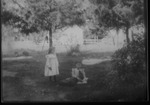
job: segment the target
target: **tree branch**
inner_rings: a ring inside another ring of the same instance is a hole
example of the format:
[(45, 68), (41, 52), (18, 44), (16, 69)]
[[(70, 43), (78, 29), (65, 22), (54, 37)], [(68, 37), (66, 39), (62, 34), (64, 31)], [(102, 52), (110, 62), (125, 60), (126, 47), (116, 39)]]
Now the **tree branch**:
[(18, 1), (12, 0), (14, 3), (18, 5), (21, 9), (24, 9), (27, 10), (22, 6), (17, 2)]

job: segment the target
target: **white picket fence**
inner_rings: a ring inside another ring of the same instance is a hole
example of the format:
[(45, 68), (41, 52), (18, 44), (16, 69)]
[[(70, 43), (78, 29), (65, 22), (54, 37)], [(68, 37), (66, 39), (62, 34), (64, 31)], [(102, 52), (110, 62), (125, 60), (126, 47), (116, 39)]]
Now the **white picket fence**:
[(101, 40), (99, 39), (84, 39), (84, 44), (93, 44), (101, 42)]

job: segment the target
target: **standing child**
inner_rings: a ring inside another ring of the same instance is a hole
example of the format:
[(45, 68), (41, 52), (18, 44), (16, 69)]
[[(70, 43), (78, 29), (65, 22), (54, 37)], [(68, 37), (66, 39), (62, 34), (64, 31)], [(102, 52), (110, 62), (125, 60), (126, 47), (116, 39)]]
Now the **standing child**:
[(55, 53), (55, 49), (53, 46), (51, 50), (50, 49), (47, 56), (46, 54), (46, 60), (47, 58), (46, 62), (44, 75), (47, 76), (49, 76), (49, 78), (52, 82), (53, 80), (56, 81), (56, 75), (59, 75), (59, 63), (57, 57)]

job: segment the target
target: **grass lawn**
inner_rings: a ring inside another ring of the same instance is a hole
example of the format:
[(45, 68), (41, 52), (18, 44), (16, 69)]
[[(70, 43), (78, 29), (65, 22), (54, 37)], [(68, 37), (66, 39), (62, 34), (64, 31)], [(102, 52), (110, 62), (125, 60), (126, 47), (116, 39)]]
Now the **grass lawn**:
[(60, 82), (62, 80), (71, 76), (72, 61), (82, 61), (80, 60), (84, 57), (91, 56), (91, 57), (100, 58), (106, 56), (111, 55), (111, 53), (100, 53), (96, 55), (97, 54), (82, 54), (82, 56), (78, 57), (71, 57), (61, 54), (57, 55), (60, 63), (60, 74), (57, 78), (57, 82), (50, 82), (48, 78), (44, 76), (45, 57), (45, 53), (39, 53), (33, 55), (33, 59), (22, 60), (16, 61), (3, 61), (2, 64), (2, 73), (7, 72), (5, 71), (12, 73), (12, 72), (17, 74), (13, 75), (8, 75), (2, 76), (2, 97), (3, 101), (22, 101), (31, 102), (36, 101), (53, 102), (69, 101), (73, 102), (80, 101), (97, 101), (101, 102), (110, 101), (145, 101), (146, 99), (146, 87), (145, 85), (140, 87), (129, 86), (123, 86), (110, 89), (109, 85), (108, 84), (105, 80), (107, 78), (107, 74), (112, 71), (111, 70), (111, 62), (105, 62), (98, 64), (90, 66), (85, 66), (84, 65), (86, 74), (89, 79), (87, 84), (81, 85), (65, 85)]

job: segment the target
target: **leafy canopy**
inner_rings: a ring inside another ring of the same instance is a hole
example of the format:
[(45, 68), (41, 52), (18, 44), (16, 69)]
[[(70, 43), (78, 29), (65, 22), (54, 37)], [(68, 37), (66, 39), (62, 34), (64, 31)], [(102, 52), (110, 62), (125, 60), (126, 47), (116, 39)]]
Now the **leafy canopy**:
[[(52, 29), (53, 31), (57, 29), (61, 28), (67, 25), (75, 25), (75, 24), (79, 25), (83, 25), (84, 23), (84, 19), (82, 15), (82, 13), (79, 8), (80, 8), (80, 6), (78, 2), (75, 1), (77, 0), (66, 0), (62, 1), (58, 0), (24, 0), (21, 2), (17, 0), (9, 0), (12, 1), (11, 3), (4, 0), (3, 1), (3, 7), (2, 16), (5, 17), (9, 17), (7, 18), (2, 18), (2, 20), (4, 20), (3, 24), (10, 24), (14, 26), (15, 27), (19, 28), (22, 33), (24, 33), (28, 34), (32, 32), (37, 32), (41, 30), (47, 30)], [(9, 8), (8, 4), (14, 4), (16, 8), (10, 7)], [(6, 16), (7, 15), (9, 16)]]
[(101, 26), (104, 26), (108, 28), (114, 28), (119, 29), (123, 27), (131, 27), (131, 26), (139, 24), (144, 22), (144, 0), (89, 0), (98, 7), (97, 8), (95, 11), (96, 16), (97, 14), (97, 18), (99, 22), (100, 27)]

